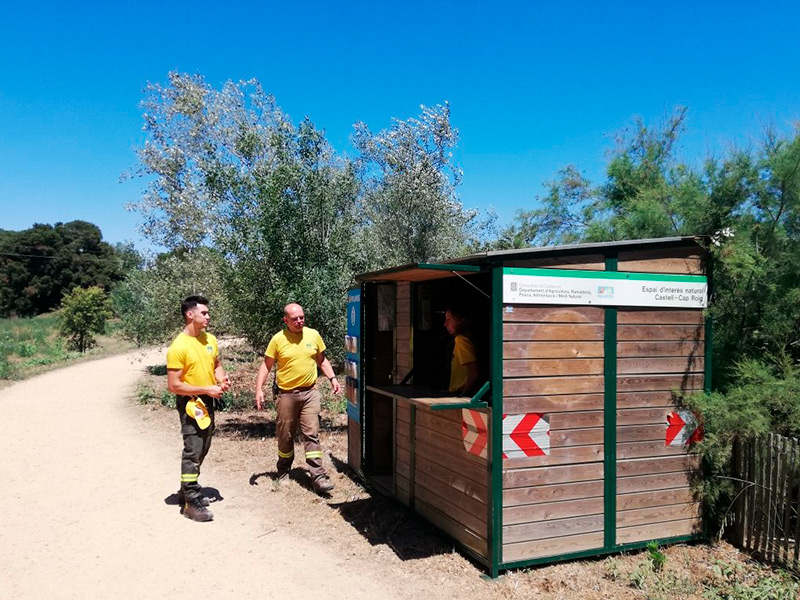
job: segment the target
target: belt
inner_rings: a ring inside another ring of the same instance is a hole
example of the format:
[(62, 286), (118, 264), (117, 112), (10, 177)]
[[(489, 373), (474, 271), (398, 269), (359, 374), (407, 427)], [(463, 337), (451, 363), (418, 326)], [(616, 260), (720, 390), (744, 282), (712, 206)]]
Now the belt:
[(299, 387), (288, 390), (280, 388), (278, 388), (279, 392), (285, 394), (294, 393), (298, 393), (310, 390), (314, 388), (316, 384), (311, 384), (313, 385)]

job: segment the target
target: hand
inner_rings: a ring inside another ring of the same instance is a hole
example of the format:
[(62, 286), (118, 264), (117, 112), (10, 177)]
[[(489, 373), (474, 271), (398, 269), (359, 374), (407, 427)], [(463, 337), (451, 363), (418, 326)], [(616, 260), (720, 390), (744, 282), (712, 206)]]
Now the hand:
[(209, 386), (206, 390), (205, 394), (212, 397), (217, 399), (221, 397), (223, 393), (223, 389), (219, 384), (214, 386)]
[(230, 379), (228, 375), (225, 375), (224, 379), (222, 381), (218, 381), (218, 383), (221, 388), (223, 392), (227, 392), (230, 389), (231, 385)]
[(262, 389), (260, 389), (256, 391), (255, 396), (255, 402), (257, 410), (262, 410), (262, 406), (264, 399), (264, 393)]
[(329, 380), (331, 385), (332, 391), (334, 395), (337, 395), (341, 393), (341, 387), (338, 378), (335, 377)]

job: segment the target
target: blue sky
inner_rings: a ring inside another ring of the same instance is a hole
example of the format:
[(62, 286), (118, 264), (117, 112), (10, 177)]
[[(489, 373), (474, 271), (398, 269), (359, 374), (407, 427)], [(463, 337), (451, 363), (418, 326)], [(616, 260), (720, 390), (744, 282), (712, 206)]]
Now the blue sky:
[(323, 129), (339, 153), (348, 153), (352, 123), (362, 120), (375, 131), (419, 113), (419, 106), (450, 102), (452, 123), (461, 131), (455, 159), (465, 173), (459, 196), (466, 207), (495, 208), (504, 223), (520, 208), (532, 208), (545, 183), (567, 164), (575, 164), (594, 182), (600, 182), (613, 134), (639, 117), (654, 124), (680, 104), (688, 107), (688, 130), (682, 141), (683, 155), (695, 162), (707, 153), (756, 141), (767, 122), (788, 134), (800, 119), (800, 2), (637, 2), (363, 2), (145, 2), (1, 3), (0, 16), (0, 229), (20, 230), (37, 223), (84, 219), (100, 226), (108, 242), (133, 241), (140, 249), (147, 246), (137, 231), (138, 216), (123, 209), (141, 193), (141, 181), (119, 182), (120, 174), (136, 165), (135, 149), (142, 145), (140, 101), (147, 82), (165, 82), (169, 70), (200, 74), (216, 88), (227, 80), (257, 78), (296, 123), (306, 116)]

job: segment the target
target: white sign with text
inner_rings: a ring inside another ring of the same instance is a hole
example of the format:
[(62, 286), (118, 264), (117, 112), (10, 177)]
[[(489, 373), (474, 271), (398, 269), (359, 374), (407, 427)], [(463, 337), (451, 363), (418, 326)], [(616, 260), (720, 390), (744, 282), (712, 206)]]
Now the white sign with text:
[(705, 277), (693, 276), (671, 276), (615, 273), (610, 277), (608, 272), (601, 274), (585, 274), (580, 276), (552, 275), (545, 270), (537, 270), (537, 274), (503, 273), (503, 302), (523, 304), (558, 304), (581, 305), (656, 307), (693, 308), (707, 308), (707, 281)]

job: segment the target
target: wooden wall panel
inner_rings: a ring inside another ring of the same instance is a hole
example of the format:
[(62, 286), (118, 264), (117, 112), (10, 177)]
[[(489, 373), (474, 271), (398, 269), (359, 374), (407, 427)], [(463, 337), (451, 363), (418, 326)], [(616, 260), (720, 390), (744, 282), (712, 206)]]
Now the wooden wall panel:
[(691, 503), (698, 500), (690, 489), (685, 487), (666, 490), (660, 490), (656, 492), (642, 492), (617, 495), (616, 505), (618, 511), (624, 511), (648, 508), (662, 507), (677, 504), (682, 504)]
[(396, 287), (396, 315), (394, 383), (400, 383), (413, 367), (412, 354), (412, 333), (411, 310), (411, 286), (409, 282), (397, 282)]
[[(514, 323), (504, 322), (503, 327), (503, 341), (536, 341), (603, 341), (603, 324), (581, 323), (557, 324), (547, 323)], [(667, 339), (681, 339), (672, 337)]]
[(572, 341), (539, 341), (533, 342), (529, 341), (503, 342), (503, 355), (505, 359), (561, 359), (584, 358), (603, 358), (603, 342), (599, 341), (590, 342)]
[(503, 402), (504, 411), (509, 414), (517, 414), (531, 412), (561, 412), (584, 411), (602, 411), (604, 404), (603, 394), (564, 394), (566, 395), (548, 396), (504, 397)]
[(513, 544), (503, 544), (503, 551), (502, 560), (508, 562), (552, 556), (603, 547), (604, 536), (602, 532), (593, 533), (541, 540), (536, 540)]
[(579, 483), (551, 485), (523, 488), (508, 489), (503, 491), (503, 507), (509, 507), (530, 504), (583, 499), (603, 496), (603, 481), (592, 481)]
[(601, 254), (584, 255), (565, 257), (552, 257), (532, 258), (521, 260), (508, 260), (504, 261), (504, 266), (508, 267), (529, 268), (547, 268), (601, 271), (605, 269), (605, 257)]
[(568, 306), (509, 305), (503, 312), (503, 321), (511, 322), (571, 323), (604, 323), (604, 309), (599, 307)]
[(505, 469), (513, 469), (529, 467), (537, 467), (566, 465), (580, 463), (594, 462), (603, 460), (603, 444), (592, 445), (552, 448), (549, 455), (505, 459), (503, 464)]
[(503, 525), (510, 525), (586, 515), (603, 514), (604, 500), (601, 496), (592, 498), (578, 499), (565, 501), (507, 507), (503, 509)]
[[(583, 394), (602, 393), (604, 389), (604, 378), (601, 374), (593, 376), (546, 377), (532, 378), (504, 378), (503, 383), (503, 396), (557, 395), (562, 394)], [(627, 387), (635, 387), (632, 391), (636, 391), (635, 381)], [(672, 386), (665, 389), (671, 389), (678, 386)], [(671, 381), (664, 384), (669, 385)]]
[(617, 514), (616, 519), (618, 544), (690, 534), (700, 519), (701, 506), (691, 490), (692, 483), (699, 476), (700, 456), (690, 454), (687, 447), (666, 446), (667, 416), (679, 407), (671, 390), (680, 389), (687, 391), (702, 389), (704, 378), (704, 315), (702, 310), (657, 310), (619, 309), (618, 378)]
[(540, 360), (536, 359), (522, 360), (503, 360), (503, 377), (511, 377), (552, 376), (581, 375), (599, 375), (603, 373), (604, 363), (603, 358), (583, 359), (576, 358), (571, 360), (555, 359)]
[(503, 489), (522, 488), (560, 483), (568, 483), (597, 480), (603, 478), (603, 462), (592, 462), (594, 463), (549, 467), (525, 468), (521, 469), (505, 470), (503, 476)]
[(433, 506), (422, 500), (416, 498), (415, 505), (415, 511), (446, 533), (481, 556), (488, 557), (487, 537), (478, 535), (467, 528), (462, 524), (437, 507)]
[(351, 419), (348, 419), (348, 465), (356, 471), (361, 471), (361, 428), (359, 423)]
[(618, 257), (618, 271), (626, 272), (658, 273), (688, 275), (704, 275), (704, 269), (702, 257), (703, 250), (698, 245), (694, 247), (620, 251)]
[[(487, 552), (488, 524), (488, 478), (487, 459), (468, 453), (464, 446), (461, 431), (461, 410), (433, 411), (423, 407), (417, 407), (415, 415), (413, 486), (414, 505), (417, 511), (460, 542), (485, 556)], [(404, 423), (398, 419), (399, 426)]]
[(523, 542), (531, 540), (540, 540), (603, 531), (604, 518), (602, 514), (549, 520), (503, 527), (503, 544), (511, 544), (517, 542)]
[(515, 305), (504, 310), (504, 412), (508, 414), (547, 413), (549, 421), (549, 455), (503, 460), (503, 561), (545, 556), (559, 548), (568, 553), (602, 545), (603, 512), (604, 370), (603, 347), (605, 309), (595, 307), (525, 306)]
[(617, 336), (618, 341), (681, 341), (704, 340), (704, 328), (695, 325), (677, 324), (646, 324), (624, 325), (618, 325)]
[(691, 519), (652, 524), (634, 527), (622, 527), (617, 529), (617, 543), (621, 544), (625, 544), (650, 540), (697, 534), (702, 531), (702, 518)]
[(704, 325), (704, 315), (702, 310), (694, 309), (655, 309), (631, 308), (627, 307), (618, 311), (618, 324), (628, 325), (629, 324), (682, 324), (700, 326)]

